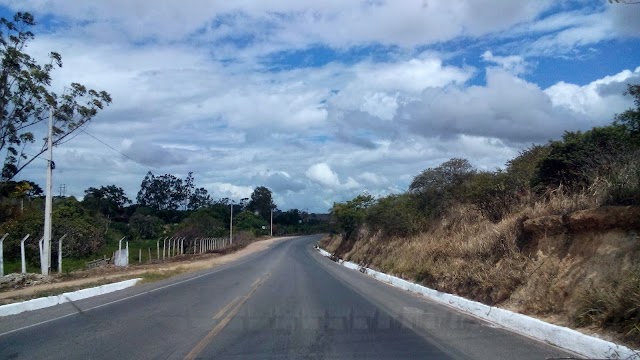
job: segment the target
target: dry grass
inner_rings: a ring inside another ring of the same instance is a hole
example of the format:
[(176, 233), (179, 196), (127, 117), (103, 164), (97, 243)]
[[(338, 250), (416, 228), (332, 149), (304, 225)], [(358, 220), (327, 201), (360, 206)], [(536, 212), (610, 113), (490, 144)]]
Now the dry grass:
[[(562, 325), (577, 325), (590, 324), (624, 334), (617, 339), (632, 345), (640, 345), (639, 309), (640, 303), (640, 276), (630, 277), (628, 270), (637, 268), (640, 257), (640, 244), (634, 232), (610, 230), (600, 233), (564, 233), (552, 236), (524, 236), (521, 229), (523, 220), (552, 215), (565, 215), (579, 210), (594, 209), (603, 204), (607, 195), (607, 183), (599, 181), (579, 195), (568, 196), (560, 189), (546, 194), (543, 200), (521, 203), (499, 223), (493, 223), (472, 207), (461, 205), (453, 208), (440, 220), (431, 224), (427, 231), (409, 238), (382, 238), (380, 233), (371, 233), (361, 229), (356, 240), (346, 244), (338, 235), (323, 239), (322, 244), (325, 249), (345, 259), (411, 280), (442, 291), (456, 294), (491, 305), (500, 305), (526, 314), (552, 316)], [(604, 309), (599, 304), (608, 304)]]
[(619, 277), (609, 278), (605, 284), (593, 284), (584, 288), (579, 294), (576, 303), (575, 309), (571, 315), (576, 326), (583, 326), (594, 325), (604, 328), (611, 328), (623, 335), (625, 339), (637, 347), (640, 346), (640, 271), (636, 270), (625, 274)]

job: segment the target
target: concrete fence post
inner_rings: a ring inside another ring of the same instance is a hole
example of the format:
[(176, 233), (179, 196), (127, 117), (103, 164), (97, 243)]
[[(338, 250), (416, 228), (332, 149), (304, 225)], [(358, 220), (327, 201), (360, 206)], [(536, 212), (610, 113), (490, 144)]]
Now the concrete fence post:
[(62, 271), (62, 242), (66, 237), (69, 234), (64, 234), (58, 241), (58, 273), (61, 273)]
[(169, 237), (165, 237), (163, 240), (163, 249), (162, 260), (165, 260), (166, 246), (166, 241), (168, 238)]
[(138, 261), (139, 265), (141, 262), (142, 250), (143, 249), (139, 248), (139, 257)]
[(0, 238), (0, 276), (4, 276), (4, 271), (3, 252), (3, 242), (9, 234), (8, 233), (4, 235), (2, 236), (4, 237)]
[(29, 238), (30, 234), (28, 234), (22, 239), (20, 244), (21, 248), (21, 271), (23, 274), (26, 273), (26, 266), (25, 255), (24, 242)]
[(148, 261), (151, 261), (151, 249), (149, 246), (148, 251)]
[[(158, 238), (157, 243), (157, 260), (161, 259), (160, 258), (159, 249), (159, 244), (160, 240)], [(151, 260), (151, 259), (152, 258), (148, 259)]]
[[(44, 239), (44, 235), (38, 242), (39, 248), (39, 252), (40, 264), (43, 264), (43, 262), (45, 258), (46, 255), (43, 253)], [(43, 274), (44, 276), (44, 273)]]

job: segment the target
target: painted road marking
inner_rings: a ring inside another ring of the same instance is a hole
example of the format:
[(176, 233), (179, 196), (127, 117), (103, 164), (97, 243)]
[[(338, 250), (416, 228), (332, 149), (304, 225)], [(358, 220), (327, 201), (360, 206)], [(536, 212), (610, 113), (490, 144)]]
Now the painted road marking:
[(213, 318), (215, 320), (219, 319), (236, 303), (241, 300), (241, 297), (236, 297), (235, 299), (230, 302), (219, 311)]
[(211, 342), (228, 324), (235, 316), (244, 303), (250, 298), (257, 289), (271, 274), (267, 273), (252, 284), (250, 292), (246, 295), (235, 299), (241, 299), (232, 309), (202, 340), (189, 352), (185, 358), (185, 360), (194, 360), (202, 350), (211, 343)]

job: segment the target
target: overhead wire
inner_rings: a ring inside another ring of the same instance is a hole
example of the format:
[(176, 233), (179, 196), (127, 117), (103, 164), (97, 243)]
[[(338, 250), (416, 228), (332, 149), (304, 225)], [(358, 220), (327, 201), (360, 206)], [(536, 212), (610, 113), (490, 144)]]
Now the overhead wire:
[(91, 137), (102, 144), (114, 151), (118, 153), (126, 158), (143, 167), (152, 172), (154, 171), (148, 166), (129, 156), (118, 150), (112, 146), (83, 129), (79, 129), (81, 132)]

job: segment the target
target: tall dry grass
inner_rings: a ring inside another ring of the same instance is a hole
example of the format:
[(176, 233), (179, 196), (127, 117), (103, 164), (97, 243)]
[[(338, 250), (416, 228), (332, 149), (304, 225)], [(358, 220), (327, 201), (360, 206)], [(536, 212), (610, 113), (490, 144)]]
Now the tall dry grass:
[[(364, 227), (348, 245), (338, 236), (325, 239), (322, 244), (332, 253), (337, 251), (340, 257), (444, 291), (492, 305), (502, 305), (523, 313), (554, 316), (563, 325), (590, 324), (627, 333), (625, 340), (632, 344), (640, 343), (640, 330), (637, 319), (640, 306), (640, 281), (619, 281), (623, 290), (611, 291), (611, 277), (624, 279), (623, 263), (637, 263), (640, 247), (638, 241), (627, 241), (624, 249), (619, 238), (626, 234), (564, 234), (536, 239), (526, 238), (522, 232), (523, 220), (552, 215), (565, 215), (575, 211), (599, 208), (610, 199), (611, 182), (601, 179), (580, 193), (570, 194), (561, 187), (533, 200), (531, 196), (526, 196), (498, 223), (491, 222), (476, 209), (468, 205), (454, 206), (440, 219), (429, 224), (428, 229), (419, 235), (406, 238), (395, 237), (383, 238), (380, 232), (372, 233)], [(527, 251), (522, 250), (522, 241), (533, 242)], [(582, 247), (593, 247), (580, 256)], [(610, 297), (603, 301), (604, 294)], [(598, 304), (610, 304), (605, 307)]]

